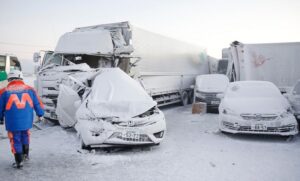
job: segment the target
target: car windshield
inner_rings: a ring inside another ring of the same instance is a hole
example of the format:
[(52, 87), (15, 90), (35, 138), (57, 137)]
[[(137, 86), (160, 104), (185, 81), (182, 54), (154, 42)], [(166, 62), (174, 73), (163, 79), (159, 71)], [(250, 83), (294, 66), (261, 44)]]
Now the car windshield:
[(203, 75), (205, 76), (201, 76), (195, 81), (197, 81), (197, 85), (202, 88), (217, 88), (225, 90), (229, 82), (228, 78), (226, 76), (222, 75), (217, 75), (219, 74), (213, 75), (213, 74), (211, 75), (207, 75), (209, 76)]
[(235, 98), (240, 98), (244, 97), (251, 98), (259, 97), (270, 98), (277, 98), (281, 96), (281, 94), (279, 90), (275, 86), (268, 84), (259, 83), (255, 84), (256, 83), (252, 83), (246, 84), (248, 83), (244, 83), (242, 84), (231, 84), (228, 88), (226, 92), (226, 97)]

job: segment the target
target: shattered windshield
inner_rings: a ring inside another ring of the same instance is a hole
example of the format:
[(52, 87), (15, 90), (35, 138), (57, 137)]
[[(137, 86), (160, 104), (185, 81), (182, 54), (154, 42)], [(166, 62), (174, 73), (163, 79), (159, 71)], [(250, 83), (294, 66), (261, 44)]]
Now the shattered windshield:
[(53, 54), (55, 55), (51, 55), (48, 59), (48, 55), (47, 57), (45, 57), (44, 65), (53, 64), (57, 65), (61, 65), (62, 63), (62, 56), (58, 54)]

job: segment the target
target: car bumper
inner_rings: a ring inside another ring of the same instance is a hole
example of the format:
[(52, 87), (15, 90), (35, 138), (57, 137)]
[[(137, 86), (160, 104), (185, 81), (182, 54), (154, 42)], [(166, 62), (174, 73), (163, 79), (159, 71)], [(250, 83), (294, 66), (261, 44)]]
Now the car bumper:
[[(101, 125), (90, 124), (86, 124), (90, 120), (81, 120), (75, 125), (75, 129), (77, 130), (83, 141), (85, 145), (93, 147), (101, 147), (114, 146), (119, 145), (117, 146), (136, 145), (149, 145), (156, 144), (160, 143), (163, 139), (166, 133), (166, 125), (165, 121), (164, 116), (159, 116), (153, 119), (161, 118), (153, 124), (145, 126), (137, 127), (129, 127), (113, 125), (110, 123), (105, 122)], [(95, 132), (91, 131), (92, 127), (97, 127), (97, 129), (102, 129), (102, 132), (97, 134)]]
[(207, 107), (212, 108), (218, 108), (220, 103), (220, 99), (216, 98), (204, 98), (195, 96), (195, 102), (205, 102), (207, 105)]
[(278, 135), (285, 136), (294, 135), (298, 134), (297, 122), (295, 118), (292, 116), (290, 116), (284, 120), (281, 120), (277, 119), (273, 121), (248, 121), (244, 120), (241, 118), (237, 118), (233, 116), (220, 116), (220, 118), (219, 127), (221, 131), (237, 134), (236, 133), (253, 134)]

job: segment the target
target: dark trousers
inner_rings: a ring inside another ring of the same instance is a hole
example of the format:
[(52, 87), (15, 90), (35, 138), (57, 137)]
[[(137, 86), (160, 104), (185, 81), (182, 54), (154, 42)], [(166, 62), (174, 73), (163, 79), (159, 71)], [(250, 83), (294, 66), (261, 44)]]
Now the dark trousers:
[(25, 146), (29, 148), (30, 138), (30, 134), (29, 130), (25, 130), (23, 131), (8, 131), (8, 136), (10, 140), (11, 150), (13, 154), (20, 154), (24, 153), (25, 150), (23, 150)]

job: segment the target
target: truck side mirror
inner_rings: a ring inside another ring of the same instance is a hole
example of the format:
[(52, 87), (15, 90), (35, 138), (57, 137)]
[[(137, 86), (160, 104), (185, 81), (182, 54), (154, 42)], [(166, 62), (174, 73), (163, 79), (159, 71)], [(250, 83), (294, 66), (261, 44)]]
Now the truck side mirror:
[(35, 52), (33, 55), (33, 60), (36, 64), (37, 63), (40, 61), (41, 57), (39, 52)]

